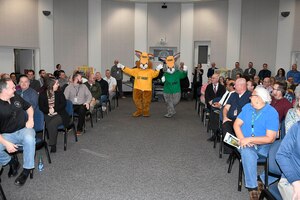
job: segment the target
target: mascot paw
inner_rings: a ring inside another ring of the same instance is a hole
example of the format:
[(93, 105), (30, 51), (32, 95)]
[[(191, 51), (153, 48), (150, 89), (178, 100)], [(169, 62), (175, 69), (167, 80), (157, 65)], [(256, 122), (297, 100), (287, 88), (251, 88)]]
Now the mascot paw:
[(161, 80), (164, 84), (165, 80), (165, 76), (164, 75), (161, 79)]
[(123, 70), (125, 66), (119, 63), (117, 64), (117, 68), (121, 68)]
[(134, 117), (138, 117), (142, 115), (143, 114), (139, 111), (137, 111), (133, 113), (132, 116)]
[(150, 113), (148, 112), (143, 112), (143, 117), (150, 117)]
[(160, 63), (156, 68), (157, 71), (161, 70), (163, 67), (162, 63), (161, 65)]

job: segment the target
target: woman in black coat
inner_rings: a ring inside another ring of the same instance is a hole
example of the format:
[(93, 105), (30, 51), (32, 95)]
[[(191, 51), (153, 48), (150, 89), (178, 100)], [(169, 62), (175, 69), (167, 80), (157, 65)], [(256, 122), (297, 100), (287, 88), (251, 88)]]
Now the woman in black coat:
[(59, 90), (59, 87), (58, 80), (52, 79), (54, 78), (50, 78), (46, 80), (46, 90), (42, 91), (39, 95), (39, 107), (40, 109), (44, 114), (46, 126), (47, 129), (49, 134), (49, 144), (51, 148), (51, 152), (54, 153), (56, 152), (56, 148), (58, 129), (57, 131), (58, 126), (62, 125), (63, 124), (67, 128), (70, 122), (70, 118), (65, 108), (66, 108), (66, 100), (64, 95), (62, 91)]
[(202, 68), (202, 64), (200, 62), (195, 69), (193, 73), (193, 98), (195, 99), (199, 97), (200, 95), (200, 89), (202, 86), (202, 76), (204, 72)]

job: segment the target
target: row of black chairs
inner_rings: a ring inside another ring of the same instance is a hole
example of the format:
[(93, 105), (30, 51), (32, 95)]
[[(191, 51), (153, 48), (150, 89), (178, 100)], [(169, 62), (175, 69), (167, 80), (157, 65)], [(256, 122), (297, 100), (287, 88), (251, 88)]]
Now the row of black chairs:
[[(277, 186), (279, 180), (281, 176), (281, 172), (279, 167), (275, 159), (275, 157), (281, 143), (281, 141), (285, 135), (285, 130), (284, 121), (282, 121), (280, 129), (278, 139), (272, 144), (267, 157), (259, 157), (258, 161), (258, 165), (264, 165), (264, 174), (260, 178), (264, 185), (264, 189), (261, 194), (260, 197), (261, 200), (265, 198), (271, 200), (275, 199), (279, 200), (282, 199)], [(212, 133), (210, 125), (210, 118), (211, 112), (215, 112), (215, 114), (220, 114), (221, 111), (211, 111), (207, 109), (205, 104), (200, 101), (196, 101), (195, 108), (204, 126), (207, 126), (207, 132)], [(235, 160), (237, 159), (239, 163), (238, 180), (238, 191), (241, 191), (242, 187), (243, 175), (243, 169), (241, 156), (238, 150), (235, 147), (232, 152), (229, 156), (228, 163), (228, 168), (227, 172), (230, 173)], [(219, 158), (222, 158), (224, 144), (223, 140), (224, 136), (222, 130), (222, 123), (223, 122), (219, 121), (217, 134), (214, 141), (213, 147), (216, 148), (217, 141), (221, 142), (220, 143), (219, 150)]]

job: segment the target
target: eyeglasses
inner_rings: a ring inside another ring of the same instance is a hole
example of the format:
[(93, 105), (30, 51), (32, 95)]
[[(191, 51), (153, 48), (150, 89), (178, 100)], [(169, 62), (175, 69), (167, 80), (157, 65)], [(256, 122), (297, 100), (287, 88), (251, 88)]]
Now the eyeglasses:
[(250, 95), (250, 99), (251, 98), (254, 96), (259, 96), (257, 95)]

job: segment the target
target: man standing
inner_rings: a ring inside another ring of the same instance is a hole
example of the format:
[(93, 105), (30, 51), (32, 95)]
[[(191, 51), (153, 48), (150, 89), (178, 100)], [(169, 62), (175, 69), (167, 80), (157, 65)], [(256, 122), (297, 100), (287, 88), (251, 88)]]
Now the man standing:
[(66, 98), (67, 99), (71, 101), (72, 101), (73, 105), (74, 112), (75, 112), (79, 115), (77, 127), (77, 135), (81, 135), (82, 130), (83, 132), (83, 127), (87, 110), (90, 108), (89, 103), (91, 102), (92, 98), (91, 92), (89, 90), (86, 86), (87, 85), (82, 84), (82, 77), (80, 73), (75, 73), (72, 78), (73, 78), (73, 83), (70, 83), (65, 89), (64, 94)]
[(243, 71), (240, 67), (240, 63), (239, 62), (235, 62), (235, 67), (231, 72), (231, 78), (235, 80), (236, 79), (236, 75), (239, 74), (241, 74), (242, 76), (243, 72)]
[[(15, 85), (9, 77), (5, 79), (0, 79), (0, 146), (0, 164), (3, 165), (9, 164), (10, 168), (8, 174), (9, 177), (17, 175), (20, 165), (18, 161), (11, 157), (8, 153), (13, 153), (18, 151), (18, 145), (23, 145), (23, 170), (22, 172), (15, 181), (16, 185), (20, 186), (24, 185), (30, 173), (31, 175), (34, 168), (35, 142), (35, 132), (33, 128), (34, 124), (33, 116), (34, 112), (32, 106), (18, 95), (14, 95), (15, 89)], [(24, 111), (26, 111), (27, 117), (26, 115)]]
[(58, 64), (56, 65), (56, 69), (53, 74), (57, 80), (59, 77), (59, 73), (61, 70), (61, 66), (62, 65)]
[(219, 69), (217, 68), (216, 67), (216, 63), (214, 62), (211, 63), (211, 68), (209, 68), (207, 72), (207, 76), (208, 78), (213, 77), (211, 76), (215, 73), (215, 69)]
[(294, 83), (299, 84), (300, 82), (300, 73), (297, 69), (297, 64), (293, 64), (292, 67), (292, 68), (287, 74), (287, 80), (289, 77), (293, 77), (294, 81)]
[(264, 80), (264, 78), (269, 77), (271, 77), (271, 72), (272, 71), (268, 70), (268, 64), (266, 63), (263, 64), (263, 69), (261, 70), (260, 71), (258, 75), (260, 79), (260, 80)]
[(109, 99), (111, 103), (112, 99), (116, 94), (116, 90), (117, 82), (115, 78), (111, 76), (111, 73), (109, 69), (107, 69), (105, 73), (106, 77), (104, 77), (104, 80), (108, 82), (109, 88)]
[(248, 78), (252, 78), (253, 79), (256, 74), (256, 69), (253, 68), (253, 63), (251, 62), (248, 63), (248, 67), (249, 68), (245, 69), (244, 74), (245, 78), (248, 77)]
[(122, 69), (118, 68), (117, 65), (120, 62), (116, 59), (114, 62), (114, 64), (111, 68), (111, 76), (115, 78), (117, 82), (117, 86), (119, 94), (121, 98), (126, 98), (123, 93), (122, 89), (123, 73)]

